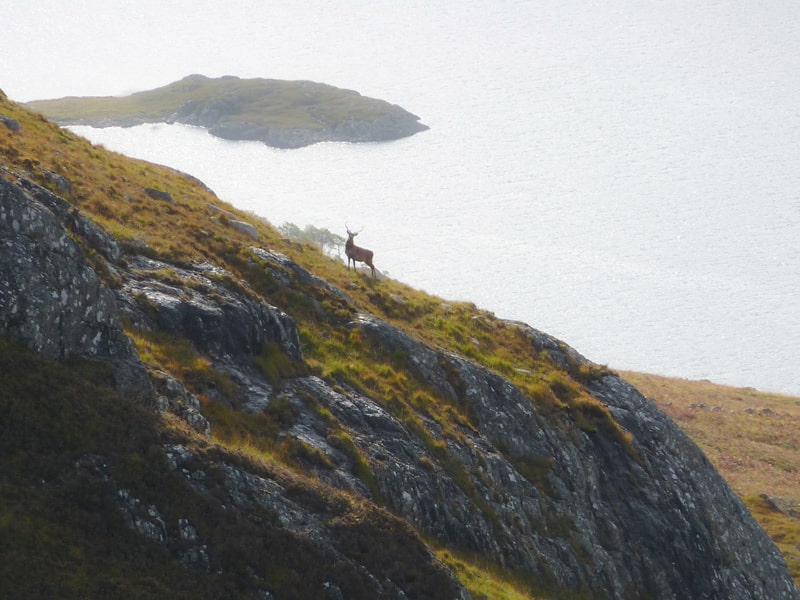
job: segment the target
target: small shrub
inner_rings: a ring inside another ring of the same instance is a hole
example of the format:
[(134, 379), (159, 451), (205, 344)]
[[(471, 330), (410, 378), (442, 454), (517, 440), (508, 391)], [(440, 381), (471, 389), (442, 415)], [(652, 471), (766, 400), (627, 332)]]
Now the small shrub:
[(294, 361), (287, 356), (276, 342), (269, 342), (264, 345), (260, 354), (254, 360), (255, 363), (273, 386), (277, 385), (281, 379), (300, 376), (306, 374), (306, 370), (303, 363)]
[(557, 398), (563, 402), (568, 403), (579, 395), (581, 392), (580, 388), (561, 373), (556, 371), (549, 376), (548, 381), (551, 389)]
[(333, 469), (334, 465), (329, 457), (319, 449), (306, 443), (294, 436), (289, 436), (281, 443), (281, 449), (283, 453), (291, 459), (302, 464), (308, 464), (326, 469)]
[(327, 440), (330, 445), (344, 453), (353, 462), (354, 474), (367, 486), (376, 502), (383, 503), (383, 498), (369, 463), (366, 457), (347, 432), (342, 429), (335, 429), (327, 435)]

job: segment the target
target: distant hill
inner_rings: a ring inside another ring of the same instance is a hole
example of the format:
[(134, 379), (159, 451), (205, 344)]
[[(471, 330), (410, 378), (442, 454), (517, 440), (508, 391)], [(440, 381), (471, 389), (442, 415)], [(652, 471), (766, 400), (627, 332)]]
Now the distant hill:
[(209, 78), (202, 75), (191, 75), (181, 80), (157, 89), (139, 92), (125, 97), (69, 97), (51, 100), (37, 100), (26, 104), (32, 109), (63, 125), (88, 125), (96, 127), (121, 126), (125, 127), (154, 122), (175, 122), (207, 128), (212, 135), (231, 140), (257, 140), (278, 148), (296, 148), (324, 141), (367, 142), (389, 141), (409, 136), (428, 129), (416, 115), (386, 101), (365, 97), (357, 92), (311, 81), (285, 81), (269, 79), (242, 79), (232, 76)]

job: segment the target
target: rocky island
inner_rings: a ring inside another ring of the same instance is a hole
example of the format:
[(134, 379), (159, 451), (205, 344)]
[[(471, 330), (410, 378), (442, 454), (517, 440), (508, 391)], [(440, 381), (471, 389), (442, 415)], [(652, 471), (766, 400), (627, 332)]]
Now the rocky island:
[(378, 142), (399, 139), (428, 129), (416, 115), (386, 101), (365, 97), (357, 92), (310, 81), (285, 81), (269, 79), (242, 79), (232, 76), (209, 78), (202, 75), (192, 75), (158, 89), (140, 92), (124, 97), (70, 97), (58, 99), (33, 101), (26, 104), (32, 109), (63, 125), (87, 125), (95, 127), (121, 126), (126, 127), (155, 122), (179, 123), (207, 128), (211, 134), (224, 139), (259, 141), (276, 148), (297, 148), (325, 141), (348, 142)]
[(753, 600), (799, 600), (800, 594), (778, 549), (700, 450), (657, 406), (615, 373), (586, 359), (565, 343), (524, 323), (504, 320), (469, 303), (446, 302), (389, 279), (365, 277), (310, 246), (286, 239), (269, 224), (222, 201), (190, 175), (106, 151), (0, 95), (0, 483), (0, 596), (7, 598), (199, 598), (452, 600), (690, 598)]

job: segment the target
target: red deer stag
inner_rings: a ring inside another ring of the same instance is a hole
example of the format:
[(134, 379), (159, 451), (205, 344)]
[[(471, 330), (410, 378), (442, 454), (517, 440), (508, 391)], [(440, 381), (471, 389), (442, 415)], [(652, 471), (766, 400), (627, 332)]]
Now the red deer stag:
[(348, 258), (348, 271), (350, 268), (350, 261), (352, 260), (354, 269), (356, 269), (356, 262), (363, 262), (371, 268), (372, 276), (374, 279), (375, 275), (375, 268), (372, 261), (373, 257), (373, 251), (357, 246), (354, 242), (354, 238), (361, 230), (357, 232), (351, 232), (346, 224), (346, 226), (348, 237), (345, 247), (345, 253)]

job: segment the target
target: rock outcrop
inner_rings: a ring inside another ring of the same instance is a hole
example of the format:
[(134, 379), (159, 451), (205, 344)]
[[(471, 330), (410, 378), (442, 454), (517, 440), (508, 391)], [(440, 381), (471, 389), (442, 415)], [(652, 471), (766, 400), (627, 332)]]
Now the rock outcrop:
[(224, 285), (225, 281), (232, 281), (231, 275), (223, 269), (207, 264), (198, 265), (191, 270), (141, 256), (129, 257), (125, 280), (117, 291), (121, 309), (135, 327), (168, 332), (189, 340), (200, 351), (216, 358), (231, 361), (256, 356), (267, 342), (275, 342), (291, 360), (301, 360), (300, 344), (295, 323), (283, 312), (241, 292), (235, 293)]
[[(533, 406), (514, 384), (456, 355), (427, 348), (387, 324), (364, 315), (351, 324), (388, 351), (408, 355), (408, 367), (445, 396), (465, 407), (475, 426), (458, 444), (448, 438), (446, 454), (432, 455), (422, 439), (373, 400), (355, 390), (335, 391), (317, 377), (291, 381), (284, 393), (315, 398), (338, 418), (370, 459), (381, 494), (393, 511), (441, 542), (487, 556), (506, 566), (533, 574), (557, 588), (584, 590), (592, 597), (629, 598), (647, 593), (656, 598), (796, 598), (798, 593), (775, 546), (699, 450), (663, 413), (619, 377), (609, 374), (588, 384), (592, 393), (607, 406), (622, 427), (633, 435), (630, 448), (599, 433), (556, 425)], [(347, 459), (325, 440), (320, 424), (296, 431), (348, 471)], [(577, 353), (542, 333), (530, 329), (531, 344), (562, 348), (574, 357)]]
[[(129, 392), (149, 396), (151, 392), (149, 381), (133, 345), (122, 330), (118, 306), (114, 295), (102, 282), (88, 259), (86, 249), (112, 260), (119, 257), (120, 251), (117, 243), (89, 220), (77, 214), (69, 203), (48, 191), (23, 179), (18, 186), (0, 178), (0, 331), (48, 358), (90, 357), (113, 364), (117, 386)], [(73, 238), (81, 239), (86, 247), (81, 247)]]

